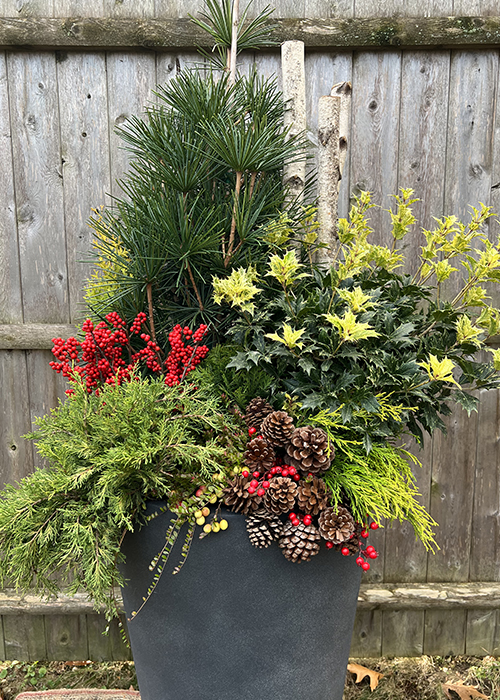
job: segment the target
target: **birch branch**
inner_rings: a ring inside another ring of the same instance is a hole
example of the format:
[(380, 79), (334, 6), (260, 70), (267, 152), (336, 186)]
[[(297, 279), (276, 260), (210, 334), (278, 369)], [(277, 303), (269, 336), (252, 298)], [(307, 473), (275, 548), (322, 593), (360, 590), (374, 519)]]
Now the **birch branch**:
[(319, 238), (321, 242), (325, 243), (328, 247), (319, 251), (319, 262), (324, 263), (331, 262), (332, 253), (336, 239), (338, 199), (338, 185), (340, 178), (339, 163), (340, 159), (339, 146), (339, 127), (341, 103), (341, 97), (331, 96), (321, 96), (318, 105), (318, 204)]
[(236, 69), (237, 47), (238, 32), (239, 12), (239, 0), (233, 0), (232, 15), (232, 34), (231, 41), (230, 64), (230, 68), (229, 85), (234, 86), (236, 79)]
[[(286, 107), (284, 118), (284, 125), (289, 131), (289, 136), (298, 135), (306, 130), (306, 98), (304, 52), (304, 41), (287, 41), (283, 43), (281, 52), (283, 81), (283, 95)], [(285, 165), (283, 177), (283, 184), (289, 188), (289, 200), (302, 199), (306, 176), (306, 162), (304, 160)]]
[(349, 143), (350, 123), (351, 100), (352, 94), (352, 87), (350, 82), (345, 81), (337, 84), (332, 87), (331, 96), (336, 96), (340, 98), (339, 133), (339, 187), (346, 161)]

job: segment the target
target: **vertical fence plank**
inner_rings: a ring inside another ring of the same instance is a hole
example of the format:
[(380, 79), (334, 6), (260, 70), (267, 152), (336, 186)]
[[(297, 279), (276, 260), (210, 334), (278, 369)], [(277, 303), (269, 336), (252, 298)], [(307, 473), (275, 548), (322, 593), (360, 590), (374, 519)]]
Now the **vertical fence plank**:
[(104, 0), (104, 15), (114, 17), (146, 18), (153, 17), (155, 13), (155, 0)]
[(448, 431), (447, 437), (436, 430), (434, 437), (430, 512), (439, 525), (435, 537), (442, 550), (428, 556), (428, 581), (468, 581), (473, 495), (473, 489), (476, 452), (477, 426), (477, 414), (473, 413), (470, 418), (460, 406), (455, 406), (452, 413), (445, 421)]
[[(373, 202), (387, 208), (390, 203), (388, 196), (395, 193), (397, 188), (399, 114), (400, 102), (401, 52), (382, 53), (372, 52), (354, 53), (353, 76), (351, 157), (350, 184), (350, 191), (368, 190), (373, 193)], [(370, 224), (377, 233), (377, 242), (383, 244), (391, 239), (388, 227), (388, 214), (380, 209), (370, 210)]]
[(452, 610), (432, 609), (425, 612), (424, 646), (423, 653), (429, 655), (439, 655), (444, 656), (465, 654), (465, 643), (467, 612), (466, 610)]
[[(313, 166), (317, 169), (317, 151), (318, 101), (321, 96), (330, 94), (332, 86), (338, 83), (352, 80), (352, 53), (339, 53), (307, 52), (305, 60), (306, 88), (306, 101), (307, 129), (309, 138), (313, 147)], [(339, 217), (346, 217), (348, 212), (349, 196), (349, 154), (345, 166), (339, 193)]]
[(483, 0), (454, 0), (454, 10), (453, 14), (457, 16), (477, 16), (481, 15), (482, 9)]
[(323, 18), (327, 19), (332, 18), (352, 18), (354, 15), (354, 0), (305, 0), (304, 15), (307, 18), (315, 17), (316, 18)]
[(18, 323), (22, 321), (21, 283), (19, 269), (19, 250), (17, 234), (15, 197), (14, 192), (11, 136), (8, 91), (8, 79), (5, 52), (1, 52), (0, 57), (0, 323)]
[(395, 611), (383, 610), (382, 633), (382, 656), (418, 656), (423, 653), (424, 631), (424, 616), (425, 614), (423, 610), (397, 610)]
[(500, 490), (499, 411), (500, 391), (481, 391), (478, 419), (477, 455), (475, 469), (474, 495), (469, 576), (470, 581), (485, 581), (500, 580)]
[(0, 661), (2, 661), (6, 659), (5, 649), (4, 638), (3, 617), (4, 616), (0, 616)]
[(405, 272), (415, 274), (420, 254), (420, 246), (425, 244), (425, 239), (421, 232), (421, 228), (430, 229), (434, 223), (433, 218), (443, 215), (446, 148), (446, 137), (448, 110), (448, 89), (450, 61), (450, 51), (426, 52), (416, 51), (403, 53), (400, 131), (400, 140), (398, 187), (411, 188), (415, 189), (415, 194), (420, 200), (413, 208), (417, 223), (402, 242), (405, 249)]
[(29, 431), (31, 426), (30, 413), (30, 400), (28, 388), (26, 358), (24, 351), (0, 351), (0, 385), (2, 389), (0, 393), (0, 489), (6, 483), (13, 484), (33, 470), (33, 451), (31, 445), (20, 437)]
[(259, 51), (255, 53), (255, 63), (256, 63), (259, 75), (265, 78), (277, 77), (278, 90), (282, 90), (282, 80), (280, 55), (278, 52), (264, 51)]
[(107, 57), (108, 93), (108, 111), (110, 134), (111, 190), (112, 196), (121, 196), (121, 190), (116, 182), (116, 178), (121, 178), (127, 169), (130, 158), (128, 152), (123, 148), (124, 144), (114, 130), (117, 126), (122, 126), (129, 117), (143, 115), (145, 107), (155, 99), (151, 91), (156, 86), (156, 68), (154, 55), (147, 53), (126, 53), (110, 52)]
[[(53, 0), (54, 4), (53, 13), (53, 17), (77, 17), (82, 15), (82, 0)], [(84, 13), (85, 17), (101, 17), (105, 16), (104, 0), (85, 0), (84, 7)]]
[(53, 54), (47, 53), (16, 52), (9, 54), (8, 62), (15, 183), (21, 257), (21, 273), (25, 322), (67, 323), (69, 319), (67, 274), (60, 144), (55, 59)]
[(350, 656), (359, 658), (368, 657), (377, 657), (382, 655), (382, 611), (378, 610), (358, 610), (356, 616), (350, 652)]
[[(386, 530), (385, 541), (384, 582), (414, 582), (426, 580), (427, 552), (420, 540), (416, 539), (413, 529), (410, 523), (406, 521), (402, 523), (396, 522)], [(422, 466), (413, 465), (412, 470), (415, 476), (417, 485), (421, 495), (420, 501), (424, 507), (429, 508), (432, 465), (432, 439), (426, 434), (422, 450), (413, 440), (406, 448), (418, 459)]]
[(157, 72), (156, 81), (158, 85), (164, 85), (177, 76), (182, 70), (191, 68), (203, 60), (201, 56), (196, 52), (169, 53), (162, 53), (157, 55), (157, 65), (156, 70)]
[(38, 615), (11, 614), (3, 616), (5, 655), (6, 659), (10, 660), (31, 661), (42, 660), (47, 658), (47, 650), (45, 638), (45, 625), (44, 616)]
[(114, 620), (109, 623), (109, 630), (107, 634), (104, 633), (108, 625), (104, 615), (94, 614), (86, 614), (89, 652), (89, 659), (96, 661), (107, 661), (111, 660), (118, 661), (131, 659), (130, 649), (124, 643), (121, 637), (117, 620)]
[(86, 619), (86, 615), (56, 614), (52, 614), (45, 617), (47, 652), (47, 659), (52, 660), (87, 660), (89, 655), (87, 631)]
[(71, 322), (82, 318), (83, 286), (90, 273), (90, 265), (83, 262), (92, 246), (92, 231), (87, 222), (92, 210), (105, 204), (105, 195), (110, 189), (109, 154), (109, 140), (107, 116), (107, 99), (105, 58), (103, 53), (78, 53), (62, 54), (65, 59), (58, 62), (58, 88), (61, 125), (61, 136), (66, 233), (67, 237), (70, 314)]
[(496, 615), (498, 611), (492, 610), (467, 610), (467, 617), (466, 640), (465, 653), (472, 656), (481, 656), (495, 654)]
[(448, 16), (453, 14), (453, 0), (427, 0), (423, 3), (422, 0), (406, 0), (403, 2), (400, 0), (356, 0), (355, 7), (355, 17), (393, 17), (394, 15), (412, 17), (419, 17)]

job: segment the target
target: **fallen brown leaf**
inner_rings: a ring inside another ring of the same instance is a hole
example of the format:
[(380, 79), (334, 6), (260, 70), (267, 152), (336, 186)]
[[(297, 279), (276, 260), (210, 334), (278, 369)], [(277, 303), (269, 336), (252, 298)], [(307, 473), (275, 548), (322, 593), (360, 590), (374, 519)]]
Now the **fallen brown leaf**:
[(355, 683), (360, 683), (368, 675), (370, 679), (370, 685), (371, 691), (374, 691), (378, 685), (379, 680), (385, 675), (374, 670), (370, 669), (358, 664), (347, 664), (347, 670), (356, 675)]
[(449, 692), (452, 691), (458, 695), (461, 700), (472, 700), (475, 698), (481, 698), (486, 700), (490, 699), (485, 695), (472, 686), (466, 686), (461, 682), (454, 684), (442, 684), (443, 691), (449, 700), (455, 700), (455, 697)]

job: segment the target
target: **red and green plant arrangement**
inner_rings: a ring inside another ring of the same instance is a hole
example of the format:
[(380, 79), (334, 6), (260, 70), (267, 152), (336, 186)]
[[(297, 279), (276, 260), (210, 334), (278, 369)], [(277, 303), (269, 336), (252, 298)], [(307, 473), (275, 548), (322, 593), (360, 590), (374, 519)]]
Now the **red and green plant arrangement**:
[[(369, 531), (394, 520), (408, 520), (425, 547), (434, 548), (433, 521), (420, 502), (411, 465), (418, 462), (403, 446), (405, 437), (422, 438), (443, 426), (452, 402), (474, 411), (473, 389), (499, 387), (500, 350), (487, 360), (476, 357), (488, 338), (500, 332), (500, 312), (489, 304), (487, 286), (500, 281), (500, 250), (482, 230), (492, 211), (482, 205), (465, 225), (452, 216), (438, 220), (433, 231), (425, 231), (420, 265), (413, 276), (403, 273), (405, 236), (414, 234), (412, 190), (401, 190), (386, 218), (393, 242), (386, 247), (371, 243), (368, 192), (353, 201), (349, 218), (339, 221), (337, 246), (325, 254), (309, 187), (301, 200), (293, 200), (281, 182), (285, 163), (308, 156), (305, 138), (291, 136), (283, 126), (284, 103), (273, 80), (191, 69), (157, 90), (159, 106), (149, 107), (144, 119), (134, 118), (119, 129), (133, 156), (130, 172), (122, 182), (123, 198), (90, 220), (95, 232), (95, 267), (85, 295), (89, 315), (78, 338), (55, 339), (53, 368), (70, 381), (67, 399), (37, 422), (32, 438), (48, 464), (0, 496), (0, 577), (25, 590), (54, 593), (67, 583), (71, 592), (83, 588), (97, 605), (106, 603), (109, 616), (118, 612), (111, 592), (124, 582), (118, 568), (124, 535), (147, 521), (143, 514), (148, 500), (164, 500), (175, 515), (162, 549), (151, 563), (152, 594), (183, 524), (188, 523), (181, 561), (174, 564), (174, 574), (184, 565), (193, 537), (226, 536), (225, 507), (244, 516), (251, 544), (262, 549), (275, 542), (293, 563), (310, 561), (323, 547), (351, 557), (366, 571), (378, 552), (366, 542)], [(220, 56), (231, 54), (231, 14), (228, 0), (220, 13), (214, 0), (206, 0), (211, 13), (200, 23), (211, 30)], [(266, 12), (243, 30), (239, 48), (257, 48), (268, 41)]]

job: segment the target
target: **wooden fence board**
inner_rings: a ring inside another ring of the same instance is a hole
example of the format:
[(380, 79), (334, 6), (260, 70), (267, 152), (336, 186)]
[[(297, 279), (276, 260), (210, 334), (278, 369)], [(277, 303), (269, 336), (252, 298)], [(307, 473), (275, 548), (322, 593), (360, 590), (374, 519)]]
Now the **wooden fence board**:
[(0, 615), (0, 661), (7, 659), (6, 658), (5, 651), (4, 636), (3, 619)]
[[(396, 193), (397, 186), (398, 141), (401, 70), (401, 56), (400, 52), (382, 53), (364, 52), (355, 54), (353, 67), (352, 124), (351, 151), (350, 191), (368, 190), (373, 193), (373, 202), (387, 209), (390, 203), (388, 195)], [(370, 224), (377, 233), (377, 242), (382, 243), (387, 242), (392, 238), (388, 229), (388, 214), (380, 209), (371, 209), (370, 214)]]
[(46, 658), (45, 623), (44, 615), (25, 616), (20, 614), (18, 615), (8, 615), (3, 617), (5, 656), (6, 660), (34, 661)]
[(473, 610), (467, 610), (467, 620), (465, 654), (473, 656), (481, 656), (495, 654), (495, 644), (496, 622), (497, 611)]
[(162, 53), (157, 55), (156, 76), (156, 83), (159, 85), (164, 85), (177, 76), (182, 70), (192, 68), (195, 64), (199, 64), (202, 58), (197, 52), (180, 52), (172, 53)]
[[(310, 140), (314, 147), (314, 167), (317, 168), (317, 152), (316, 154), (318, 119), (318, 103), (320, 96), (329, 95), (333, 86), (338, 83), (352, 80), (352, 52), (336, 53), (308, 52), (305, 59), (306, 93), (306, 100), (307, 128)], [(346, 217), (348, 213), (349, 203), (349, 158), (347, 158), (340, 187), (338, 211), (340, 217)]]
[(416, 17), (449, 16), (453, 14), (453, 0), (427, 0), (423, 3), (422, 0), (406, 0), (402, 3), (401, 0), (356, 0), (355, 7), (355, 17), (390, 17), (399, 16)]
[[(384, 581), (391, 582), (414, 582), (426, 580), (427, 560), (427, 553), (422, 543), (416, 539), (412, 526), (407, 522), (401, 523), (397, 522), (386, 529), (385, 542)], [(417, 457), (422, 466), (415, 465), (411, 466), (421, 495), (421, 503), (429, 509), (432, 465), (432, 439), (427, 435), (422, 450), (414, 441), (407, 445), (406, 449)]]
[(497, 610), (496, 627), (495, 631), (494, 644), (493, 648), (494, 650), (494, 654), (497, 655), (500, 653), (500, 610)]
[(54, 1), (52, 17), (77, 17), (83, 14), (87, 17), (101, 17), (106, 16), (105, 4), (104, 0), (85, 0), (83, 9), (82, 4), (82, 0), (52, 0)]
[(8, 79), (5, 53), (0, 54), (0, 322), (5, 323), (22, 322), (23, 317), (19, 263), (19, 252), (15, 211), (16, 212), (13, 181), (12, 151), (8, 93)]
[(104, 0), (104, 12), (105, 16), (136, 18), (147, 18), (154, 17), (155, 13), (155, 0)]
[(86, 619), (86, 615), (51, 615), (45, 617), (46, 642), (47, 646), (46, 659), (51, 660), (88, 660), (89, 654)]
[(110, 128), (111, 195), (116, 196), (121, 196), (121, 190), (116, 182), (116, 178), (121, 178), (127, 169), (130, 158), (128, 153), (123, 147), (123, 143), (114, 130), (116, 126), (121, 126), (131, 116), (142, 116), (145, 106), (153, 100), (154, 96), (151, 91), (156, 85), (156, 68), (154, 55), (141, 53), (113, 53), (108, 54), (107, 61), (108, 89), (108, 113)]
[(427, 610), (425, 613), (424, 646), (423, 653), (429, 655), (434, 655), (438, 654), (442, 656), (465, 654), (465, 642), (467, 610), (437, 610)]
[(368, 657), (377, 657), (382, 655), (382, 611), (378, 610), (358, 610), (356, 616), (350, 652), (350, 656), (359, 658)]
[(500, 392), (496, 391), (481, 391), (478, 418), (478, 429), (477, 452), (475, 470), (474, 495), (470, 556), (469, 580), (476, 581), (500, 580), (500, 514), (499, 509), (500, 495), (499, 411)]
[(109, 625), (108, 634), (103, 634), (108, 627), (108, 623), (103, 615), (93, 614), (86, 614), (89, 652), (89, 659), (96, 661), (103, 661), (112, 660), (117, 661), (124, 660), (128, 660), (132, 658), (130, 648), (125, 645), (121, 636), (117, 620), (113, 620)]
[(305, 0), (305, 17), (319, 17), (327, 19), (332, 18), (352, 18), (354, 15), (354, 0)]
[(473, 490), (469, 485), (473, 484), (476, 453), (477, 425), (477, 414), (473, 413), (469, 419), (467, 413), (457, 405), (450, 416), (445, 420), (448, 430), (447, 437), (436, 431), (434, 438), (430, 513), (439, 524), (435, 537), (442, 550), (428, 557), (428, 581), (467, 581), (469, 572), (469, 556), (473, 499)]
[(420, 656), (423, 652), (424, 628), (424, 618), (425, 614), (423, 610), (405, 610), (389, 611), (385, 610), (383, 613), (382, 632), (382, 656)]
[(33, 470), (33, 451), (32, 446), (20, 437), (30, 430), (30, 400), (28, 388), (26, 359), (24, 351), (0, 351), (0, 447), (1, 451), (0, 472), (0, 488), (6, 483), (13, 484)]
[(448, 101), (450, 52), (446, 51), (433, 53), (409, 51), (403, 54), (401, 108), (399, 144), (398, 187), (413, 188), (420, 201), (413, 206), (417, 222), (408, 235), (401, 243), (405, 250), (406, 264), (404, 271), (413, 275), (416, 271), (420, 252), (420, 246), (425, 244), (425, 239), (421, 232), (421, 227), (428, 229), (434, 225), (433, 218), (443, 215)]
[(18, 52), (9, 54), (8, 62), (15, 184), (21, 260), (21, 270), (24, 316), (25, 322), (68, 322), (69, 318), (67, 273), (59, 128), (55, 59), (53, 54), (43, 53)]
[(105, 55), (100, 53), (62, 53), (61, 60), (57, 63), (59, 104), (61, 127), (62, 168), (63, 178), (69, 285), (70, 318), (72, 322), (81, 319), (83, 314), (82, 304), (84, 282), (89, 277), (90, 265), (82, 261), (87, 257), (92, 246), (92, 230), (87, 223), (93, 209), (98, 209), (106, 203), (105, 194), (110, 191), (109, 139), (107, 117), (107, 93)]

